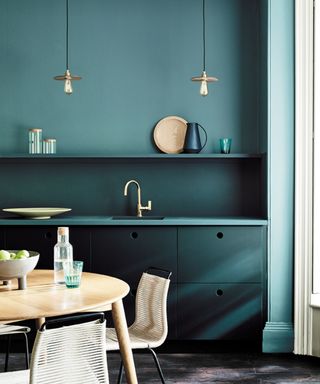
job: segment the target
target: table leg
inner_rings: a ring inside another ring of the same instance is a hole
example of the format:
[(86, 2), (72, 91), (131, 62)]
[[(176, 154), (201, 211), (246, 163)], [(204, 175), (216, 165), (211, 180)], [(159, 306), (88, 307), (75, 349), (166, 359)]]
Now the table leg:
[(36, 329), (39, 330), (42, 325), (45, 321), (45, 318), (43, 317), (41, 318), (39, 318), (35, 319), (36, 325)]
[(125, 314), (123, 306), (122, 300), (118, 300), (112, 304), (112, 314), (116, 331), (123, 363), (126, 375), (127, 381), (130, 384), (134, 384), (138, 383), (136, 373), (133, 357), (132, 351), (130, 345), (130, 341), (129, 336)]

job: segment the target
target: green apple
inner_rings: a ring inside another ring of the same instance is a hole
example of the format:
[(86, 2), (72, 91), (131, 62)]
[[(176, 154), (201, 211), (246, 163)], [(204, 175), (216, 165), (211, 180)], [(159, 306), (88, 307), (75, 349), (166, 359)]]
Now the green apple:
[(21, 250), (19, 251), (18, 251), (15, 257), (15, 259), (21, 259), (28, 258), (30, 255), (28, 251), (26, 250)]
[(10, 258), (10, 253), (8, 251), (4, 250), (0, 250), (0, 260), (9, 260)]
[(10, 259), (15, 259), (16, 255), (15, 253), (11, 252), (10, 253)]

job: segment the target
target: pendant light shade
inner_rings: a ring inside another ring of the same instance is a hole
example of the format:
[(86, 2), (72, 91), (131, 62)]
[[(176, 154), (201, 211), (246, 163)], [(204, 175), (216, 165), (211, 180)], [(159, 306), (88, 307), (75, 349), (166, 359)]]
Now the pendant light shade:
[(203, 0), (202, 5), (202, 9), (203, 39), (203, 70), (201, 76), (192, 77), (192, 81), (200, 82), (200, 95), (205, 96), (209, 95), (208, 94), (208, 83), (218, 81), (218, 79), (214, 77), (207, 76), (206, 71), (206, 43), (205, 36), (206, 38), (205, 31), (205, 0)]
[(72, 82), (74, 80), (79, 80), (82, 78), (79, 76), (75, 75), (71, 75), (71, 73), (69, 69), (69, 0), (66, 0), (66, 70), (64, 74), (63, 75), (55, 76), (54, 79), (57, 80), (61, 80), (65, 81), (64, 86), (64, 91), (67, 95), (71, 95), (73, 93)]

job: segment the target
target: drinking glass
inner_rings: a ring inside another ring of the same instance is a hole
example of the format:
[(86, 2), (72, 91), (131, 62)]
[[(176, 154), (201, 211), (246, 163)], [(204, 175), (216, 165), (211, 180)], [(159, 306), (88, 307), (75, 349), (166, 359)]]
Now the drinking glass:
[(78, 288), (80, 285), (83, 266), (83, 261), (67, 261), (63, 264), (65, 283), (68, 289), (69, 288)]
[(221, 153), (228, 154), (229, 154), (231, 150), (231, 146), (232, 140), (231, 138), (221, 138), (220, 141), (220, 149)]

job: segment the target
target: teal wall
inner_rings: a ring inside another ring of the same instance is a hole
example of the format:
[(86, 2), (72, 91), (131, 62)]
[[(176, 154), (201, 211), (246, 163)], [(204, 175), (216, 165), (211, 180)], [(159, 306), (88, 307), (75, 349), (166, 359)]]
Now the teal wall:
[(268, 318), (263, 337), (263, 351), (268, 352), (293, 352), (293, 273), (294, 251), (294, 170), (294, 76), (294, 0), (269, 0), (268, 19), (269, 24), (268, 49), (268, 126), (269, 148), (268, 152), (269, 162), (268, 203), (269, 209), (268, 216), (270, 220), (269, 226), (268, 281)]
[[(98, 155), (127, 154), (149, 154), (159, 152), (153, 143), (152, 132), (157, 121), (167, 115), (177, 115), (202, 124), (208, 132), (208, 143), (203, 153), (219, 152), (218, 138), (227, 136), (233, 139), (232, 152), (245, 153), (259, 153), (265, 150), (266, 125), (261, 119), (264, 87), (261, 43), (266, 24), (260, 20), (260, 0), (207, 0), (207, 74), (219, 77), (219, 82), (209, 85), (209, 95), (204, 98), (199, 95), (199, 84), (191, 81), (191, 77), (200, 74), (202, 69), (202, 0), (136, 0), (70, 0), (70, 68), (73, 73), (83, 76), (83, 80), (74, 83), (74, 95), (64, 95), (62, 82), (53, 81), (53, 76), (63, 74), (65, 67), (65, 0), (0, 0), (0, 156), (27, 152), (28, 128), (41, 126), (45, 137), (56, 137), (58, 154), (93, 154)], [(7, 186), (1, 193), (0, 206), (65, 206), (73, 208), (73, 214), (127, 214), (134, 205), (122, 196), (123, 186), (128, 179), (135, 178), (141, 182), (144, 197), (154, 201), (153, 214), (197, 216), (239, 216), (266, 217), (266, 199), (261, 181), (266, 179), (260, 159), (232, 161), (172, 162), (85, 163), (21, 162), (0, 165), (0, 176)]]
[(224, 161), (193, 161), (185, 160), (181, 162), (155, 160), (148, 159), (144, 161), (135, 160), (126, 162), (118, 161), (109, 162), (105, 161), (98, 162), (86, 160), (74, 163), (70, 161), (64, 162), (45, 161), (19, 162), (1, 165), (0, 172), (2, 178), (5, 182), (6, 188), (1, 188), (0, 203), (1, 208), (28, 206), (59, 206), (72, 208), (72, 215), (113, 215), (130, 214), (135, 215), (135, 208), (137, 199), (136, 190), (132, 186), (128, 198), (123, 197), (123, 189), (126, 182), (133, 178), (141, 183), (143, 204), (152, 199), (153, 205), (152, 214), (170, 216), (238, 216), (261, 217), (261, 187), (259, 181), (260, 169), (258, 160)]
[(63, 74), (65, 67), (65, 0), (1, 0), (0, 8), (0, 154), (22, 153), (27, 151), (27, 130), (32, 127), (42, 127), (45, 137), (56, 137), (59, 154), (116, 154), (120, 153), (135, 154), (156, 152), (152, 138), (152, 130), (157, 121), (166, 115), (180, 115), (188, 120), (200, 122), (208, 130), (208, 144), (204, 152), (218, 152), (218, 138), (228, 136), (233, 137), (233, 152), (259, 152), (261, 147), (260, 92), (260, 0), (207, 0), (207, 74), (220, 78), (218, 83), (210, 84), (209, 95), (205, 98), (200, 97), (198, 84), (190, 81), (191, 77), (200, 74), (202, 69), (201, 0), (195, 0), (108, 0), (70, 0), (70, 66), (72, 73), (82, 75), (84, 79), (74, 84), (74, 93), (71, 97), (64, 95), (62, 82), (53, 81), (53, 76)]

